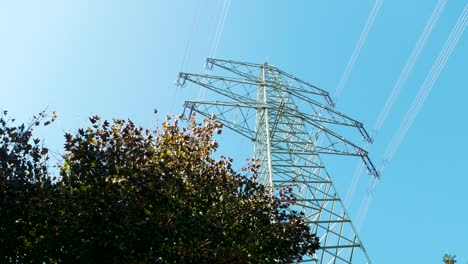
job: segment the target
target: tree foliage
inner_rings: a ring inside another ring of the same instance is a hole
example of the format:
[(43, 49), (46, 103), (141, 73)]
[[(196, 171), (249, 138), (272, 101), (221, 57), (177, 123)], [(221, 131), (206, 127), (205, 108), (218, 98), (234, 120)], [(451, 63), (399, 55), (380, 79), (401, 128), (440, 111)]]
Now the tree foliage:
[(456, 256), (455, 255), (445, 254), (444, 254), (443, 258), (443, 262), (446, 264), (454, 264), (458, 261), (455, 260)]
[(48, 152), (32, 134), (34, 127), (51, 123), (55, 118), (42, 113), (27, 127), (23, 125), (17, 126), (3, 113), (0, 120), (0, 248), (1, 262), (119, 263), (287, 263), (300, 260), (303, 255), (315, 252), (319, 246), (318, 238), (312, 234), (299, 213), (288, 209), (295, 199), (289, 188), (276, 190), (277, 196), (253, 180), (258, 166), (254, 160), (249, 163), (242, 175), (232, 169), (232, 160), (223, 156), (218, 159), (212, 157), (218, 146), (212, 135), (221, 132), (221, 125), (210, 118), (198, 125), (192, 118), (185, 126), (179, 127), (180, 118), (168, 117), (160, 129), (150, 130), (135, 126), (132, 121), (116, 120), (110, 123), (95, 116), (90, 118), (90, 127), (65, 136), (65, 152), (60, 168), (60, 177), (52, 179), (47, 168)]

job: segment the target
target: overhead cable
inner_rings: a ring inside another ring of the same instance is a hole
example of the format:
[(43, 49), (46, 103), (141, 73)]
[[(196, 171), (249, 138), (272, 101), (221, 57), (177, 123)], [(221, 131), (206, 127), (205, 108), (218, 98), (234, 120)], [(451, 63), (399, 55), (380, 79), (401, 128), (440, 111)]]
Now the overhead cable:
[[(468, 3), (464, 8), (449, 36), (439, 54), (429, 73), (424, 81), (398, 129), (394, 135), (391, 142), (386, 149), (380, 171), (382, 172), (386, 166), (392, 159), (402, 142), (408, 130), (411, 126), (415, 118), (420, 111), (422, 106), (427, 98), (434, 84), (448, 60), (451, 54), (468, 23)], [(367, 215), (369, 207), (373, 197), (373, 193), (376, 187), (376, 184), (371, 184), (366, 197), (363, 201), (361, 205), (362, 210), (359, 219), (359, 227), (361, 227), (363, 222)]]
[(336, 89), (334, 95), (334, 99), (338, 98), (341, 94), (343, 90), (351, 72), (363, 46), (366, 41), (367, 37), (382, 4), (383, 0), (376, 0), (376, 1), (370, 13), (362, 31), (358, 41), (348, 62), (344, 72)]
[[(425, 45), (446, 4), (448, 0), (439, 0), (425, 26), (423, 31), (417, 40), (416, 44), (407, 60), (405, 65), (389, 96), (375, 123), (374, 124), (371, 134), (371, 138), (375, 138), (386, 120), (393, 106), (413, 69), (415, 64), (421, 53), (421, 52)], [(359, 163), (356, 168), (352, 178), (352, 180), (345, 199), (346, 206), (348, 207), (356, 191), (358, 183), (361, 178), (364, 166), (362, 163)], [(369, 147), (370, 144), (366, 144), (365, 148)]]

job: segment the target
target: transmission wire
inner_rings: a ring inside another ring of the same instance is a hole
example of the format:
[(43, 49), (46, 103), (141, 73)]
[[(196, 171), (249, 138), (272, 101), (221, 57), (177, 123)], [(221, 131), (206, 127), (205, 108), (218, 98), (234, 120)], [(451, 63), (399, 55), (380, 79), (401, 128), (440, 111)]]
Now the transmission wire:
[[(408, 130), (411, 126), (415, 118), (420, 111), (434, 84), (448, 60), (459, 39), (467, 25), (468, 21), (468, 4), (467, 4), (458, 19), (456, 24), (452, 30), (430, 71), (423, 83), (418, 93), (405, 116), (404, 120), (402, 121), (398, 130), (395, 134), (384, 155), (384, 161), (382, 162), (381, 173), (385, 167), (391, 160), (401, 144)], [(362, 226), (363, 222), (367, 215), (370, 204), (373, 198), (373, 193), (377, 184), (373, 183), (369, 188), (366, 199), (361, 203), (362, 213), (358, 222), (358, 231)]]
[[(194, 15), (188, 39), (187, 39), (184, 51), (184, 56), (183, 54), (180, 70), (179, 72), (182, 72), (186, 63), (189, 59), (191, 54), (192, 46), (192, 42), (195, 29), (198, 25), (200, 19), (201, 7), (201, 0), (199, 0), (198, 3), (197, 11)], [(179, 96), (181, 88), (179, 85), (176, 85), (175, 97), (173, 101), (171, 112), (172, 114), (174, 111), (176, 106), (177, 100)]]
[[(210, 58), (214, 58), (216, 55), (217, 50), (219, 45), (222, 33), (224, 29), (224, 26), (230, 5), (230, 0), (225, 0), (223, 6), (222, 11), (215, 33), (211, 47), (208, 56)], [(204, 99), (206, 94), (206, 89), (202, 88), (199, 91), (198, 99), (199, 101)], [(205, 69), (205, 73), (206, 73), (208, 69)]]
[[(417, 60), (429, 37), (432, 32), (434, 26), (437, 22), (446, 4), (447, 0), (439, 0), (425, 26), (423, 31), (420, 36), (402, 71), (391, 92), (373, 127), (371, 134), (371, 138), (375, 139), (376, 136), (381, 129), (402, 89), (412, 71)], [(358, 182), (360, 181), (364, 167), (364, 163), (359, 162), (354, 172), (350, 188), (348, 190), (345, 200), (346, 207), (348, 207), (352, 200), (356, 191)], [(371, 143), (366, 143), (365, 150), (369, 147)]]
[(343, 73), (337, 88), (336, 89), (334, 95), (334, 99), (337, 99), (341, 94), (343, 90), (351, 72), (363, 46), (366, 41), (369, 32), (373, 25), (375, 19), (382, 4), (383, 0), (376, 0), (376, 1), (370, 13), (362, 31), (358, 41), (349, 60), (344, 72)]

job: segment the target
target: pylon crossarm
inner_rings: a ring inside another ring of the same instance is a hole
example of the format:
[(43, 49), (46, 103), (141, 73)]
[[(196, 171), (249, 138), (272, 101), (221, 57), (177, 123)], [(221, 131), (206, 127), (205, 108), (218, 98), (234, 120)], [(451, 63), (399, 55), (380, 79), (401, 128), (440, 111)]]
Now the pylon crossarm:
[[(206, 102), (186, 101), (186, 108), (190, 109), (190, 111), (201, 115), (207, 118), (211, 117), (214, 114), (217, 121), (221, 123), (226, 127), (252, 140), (255, 140), (255, 130), (251, 128), (248, 121), (253, 118), (248, 116), (242, 112), (243, 108), (249, 108), (249, 106), (245, 104), (243, 105), (225, 104), (218, 102), (212, 102), (210, 103)], [(237, 111), (235, 110), (240, 110), (241, 116), (240, 118), (234, 118), (227, 116), (230, 114), (236, 114), (231, 112)], [(235, 121), (239, 120), (239, 122)]]
[[(328, 136), (326, 138), (330, 144), (327, 146), (335, 146), (338, 144), (343, 144), (347, 146), (348, 148), (346, 149), (351, 149), (354, 151), (350, 152), (347, 150), (343, 150), (339, 153), (347, 153), (351, 155), (353, 154), (358, 155), (367, 154), (367, 151), (366, 151), (358, 146), (337, 133), (326, 127), (321, 125), (319, 123), (309, 119), (307, 120), (308, 119), (304, 120), (311, 125), (318, 129), (318, 132), (325, 132)], [(316, 145), (318, 149), (319, 147), (320, 149), (320, 145)]]
[[(277, 68), (271, 65), (267, 65), (268, 69), (275, 72), (276, 73), (278, 77), (283, 77), (280, 81), (288, 87), (293, 87), (298, 91), (319, 95), (321, 95), (330, 106), (334, 107), (335, 105), (330, 96), (329, 97), (329, 92), (326, 91), (318, 87), (300, 79)], [(298, 86), (296, 86), (291, 83), (294, 83)], [(278, 80), (274, 80), (277, 82), (278, 84)]]
[(370, 175), (374, 176), (375, 177), (380, 178), (380, 173), (375, 167), (368, 155), (366, 152), (365, 154), (361, 155), (361, 158), (367, 169)]
[(215, 105), (228, 107), (243, 108), (248, 108), (257, 110), (265, 107), (265, 105), (261, 103), (253, 102), (233, 102), (213, 101), (193, 101), (189, 100), (185, 102), (188, 103), (192, 103), (198, 105)]
[[(247, 70), (247, 72), (239, 70), (238, 67), (234, 67), (232, 66), (228, 67), (224, 64), (214, 64), (218, 67), (243, 77), (251, 81), (255, 82), (259, 81), (258, 75), (255, 70), (251, 69)], [(306, 94), (313, 96), (317, 95), (329, 97), (328, 94), (324, 96), (323, 92), (319, 91), (318, 92), (314, 90), (306, 89), (302, 86), (297, 87), (290, 85), (281, 85), (286, 87), (288, 92), (297, 96), (301, 96), (301, 93)], [(264, 80), (266, 86), (277, 85), (279, 84), (274, 80), (268, 79)], [(331, 99), (326, 99), (327, 103), (328, 103), (332, 106)], [(258, 67), (262, 67), (264, 65), (258, 65)]]
[(207, 58), (207, 68), (211, 69), (215, 66), (224, 70), (226, 70), (240, 76), (242, 76), (252, 81), (258, 81), (259, 79), (260, 70), (263, 65), (259, 64), (245, 63), (240, 64), (233, 61), (215, 59)]
[[(317, 151), (313, 151), (309, 150), (308, 154), (315, 154), (319, 153), (328, 154), (347, 155), (356, 156), (363, 156), (367, 155), (367, 151), (366, 151), (350, 141), (346, 139), (342, 136), (322, 125), (310, 118), (304, 115), (292, 113), (291, 111), (285, 110), (287, 111), (282, 111), (284, 119), (295, 117), (301, 119), (308, 124), (316, 128), (313, 131), (324, 132), (325, 137), (321, 137), (325, 140), (315, 142)], [(278, 139), (279, 142), (283, 142), (293, 144), (298, 147), (299, 152), (304, 145), (305, 147), (304, 143), (308, 136), (307, 134), (296, 133), (292, 133), (281, 128), (275, 126), (275, 132), (290, 133), (289, 139)], [(286, 127), (288, 127), (286, 123), (282, 123)], [(284, 151), (292, 151), (288, 149)]]
[(248, 79), (231, 77), (213, 75), (203, 74), (198, 74), (181, 72), (179, 75), (179, 78), (191, 79), (192, 81), (197, 80), (206, 79), (213, 80), (228, 81), (228, 82), (243, 83), (253, 85), (258, 85), (259, 82), (254, 80), (253, 81)]
[(219, 94), (223, 95), (236, 101), (243, 102), (256, 102), (256, 89), (258, 84), (244, 79), (225, 77), (216, 76), (210, 75), (192, 74), (186, 73), (180, 73), (178, 84), (183, 85), (188, 81), (206, 88)]
[[(185, 79), (179, 83), (185, 83), (185, 81), (189, 81), (239, 102), (248, 103), (257, 103), (254, 97), (258, 83), (244, 80), (245, 79), (223, 77), (208, 75), (181, 73), (179, 78)], [(364, 138), (368, 141), (372, 141), (371, 140), (361, 123), (328, 107), (327, 107), (312, 100), (313, 104), (320, 107), (325, 111), (320, 114), (310, 115), (299, 113), (294, 109), (289, 108), (287, 112), (294, 113), (296, 116), (304, 119), (316, 127), (318, 123), (324, 123), (347, 126), (356, 127)], [(271, 104), (270, 108), (276, 108), (276, 104)], [(234, 89), (239, 90), (244, 93), (239, 94), (238, 91), (234, 92)]]
[(321, 122), (325, 123), (345, 126), (356, 127), (365, 141), (372, 143), (372, 139), (371, 138), (365, 129), (362, 123), (333, 109), (333, 108), (326, 106), (300, 93), (296, 93), (295, 91), (291, 91), (287, 86), (279, 85), (274, 87), (292, 96), (291, 97), (299, 100), (309, 104), (313, 105), (313, 113), (306, 113), (308, 114), (297, 112), (300, 111), (294, 108), (289, 108), (289, 110), (298, 114), (302, 115), (301, 118), (311, 119), (317, 122)]
[[(318, 114), (306, 114), (299, 112), (295, 109), (289, 107), (285, 107), (287, 108), (281, 113), (286, 117), (299, 118), (311, 125), (322, 130), (322, 127), (326, 127), (327, 124), (331, 124), (335, 125), (358, 128), (357, 129), (362, 136), (364, 132), (367, 136), (367, 133), (360, 122), (350, 119), (337, 120), (337, 118), (330, 118), (322, 116)], [(271, 107), (277, 107), (273, 103)], [(327, 129), (331, 131), (331, 129)], [(370, 141), (370, 136), (369, 139)]]
[[(300, 79), (280, 70), (277, 68), (267, 64), (257, 64), (233, 61), (231, 60), (225, 60), (210, 58), (207, 59), (207, 64), (210, 69), (214, 66), (218, 67), (244, 77), (252, 81), (257, 81), (259, 80), (258, 76), (262, 67), (275, 72), (283, 77), (288, 81), (292, 81), (296, 83), (298, 87), (288, 84), (287, 87), (290, 92), (294, 92), (294, 94), (299, 95), (302, 93), (314, 95), (321, 95), (330, 106), (335, 106), (332, 100), (330, 97), (328, 92)], [(266, 77), (264, 81), (266, 85), (277, 84), (276, 80), (272, 80)]]
[[(339, 125), (353, 127), (360, 129), (362, 129), (361, 123), (353, 122), (355, 123), (347, 123), (312, 115), (308, 115), (297, 112), (297, 110), (289, 108), (282, 110), (285, 106), (283, 101), (278, 106), (272, 103), (268, 107), (261, 103), (253, 102), (246, 101), (246, 102), (212, 102), (198, 102), (188, 101), (196, 104), (215, 105), (222, 106), (230, 108), (249, 108), (257, 110), (262, 108), (277, 112), (273, 127), (273, 133), (277, 129), (277, 125), (279, 121), (279, 117), (282, 116), (286, 118), (299, 118), (322, 131), (330, 134), (334, 137), (355, 147), (359, 149), (360, 148), (347, 140), (345, 138), (322, 125), (320, 123)], [(341, 151), (340, 153), (349, 153), (347, 152)], [(358, 152), (356, 150), (355, 154)]]
[[(348, 126), (359, 127), (363, 128), (363, 124), (360, 122), (331, 108), (313, 100), (302, 95), (294, 96), (294, 97), (304, 101), (311, 104), (315, 106), (314, 109), (315, 111), (313, 115), (319, 119), (324, 120), (322, 121), (331, 120), (328, 122), (335, 122), (335, 124), (339, 124)], [(365, 139), (367, 140), (367, 136)]]
[(219, 66), (224, 65), (232, 65), (235, 67), (233, 68), (241, 66), (246, 67), (256, 68), (258, 69), (264, 65), (264, 64), (253, 63), (247, 62), (242, 62), (231, 60), (221, 59), (211, 58), (207, 58), (207, 68), (211, 69), (213, 65)]
[[(302, 119), (305, 121), (312, 121), (318, 123), (332, 124), (337, 125), (350, 127), (354, 127), (364, 131), (363, 133), (367, 133), (361, 123), (344, 115), (337, 113), (331, 113), (327, 115), (323, 113), (303, 113), (294, 108), (287, 106), (284, 101), (278, 102), (272, 102), (267, 105), (269, 106), (260, 106), (265, 107), (269, 110), (273, 110), (277, 112), (276, 116), (284, 115), (288, 117), (293, 117)], [(250, 105), (257, 104), (259, 103), (247, 102), (242, 102), (241, 104)]]

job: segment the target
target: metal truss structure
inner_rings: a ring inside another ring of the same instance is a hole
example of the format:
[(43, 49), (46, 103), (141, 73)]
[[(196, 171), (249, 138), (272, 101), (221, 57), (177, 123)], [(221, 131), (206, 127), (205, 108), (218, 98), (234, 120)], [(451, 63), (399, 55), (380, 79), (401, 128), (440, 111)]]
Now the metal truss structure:
[(261, 164), (258, 180), (269, 187), (292, 186), (298, 201), (293, 209), (302, 211), (312, 231), (320, 237), (321, 248), (315, 255), (304, 258), (304, 262), (327, 263), (370, 263), (369, 258), (321, 159), (322, 154), (357, 156), (361, 158), (371, 175), (378, 178), (379, 174), (368, 156), (368, 152), (341, 135), (341, 132), (352, 130), (368, 142), (373, 142), (361, 123), (335, 110), (333, 102), (328, 92), (293, 76), (267, 63), (259, 64), (208, 58), (206, 68), (222, 71), (224, 76), (187, 73), (179, 73), (178, 85), (182, 86), (189, 82), (213, 91), (213, 101), (185, 101), (185, 108), (207, 117), (215, 114), (217, 121), (254, 142), (254, 156)]

